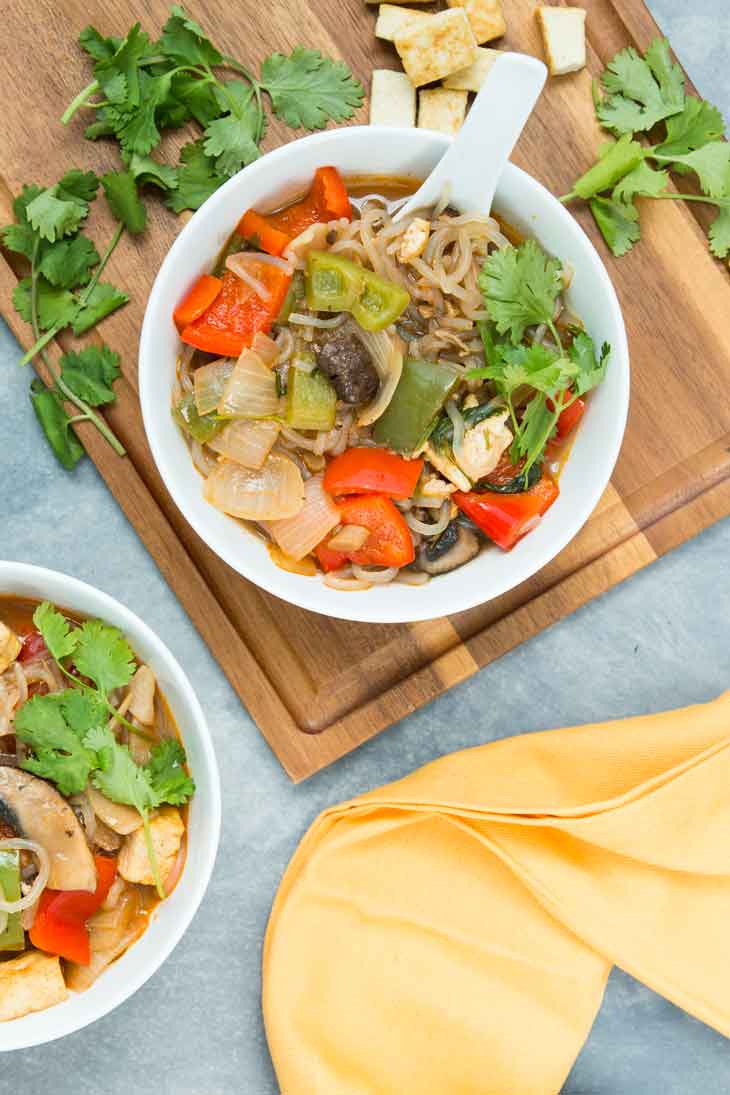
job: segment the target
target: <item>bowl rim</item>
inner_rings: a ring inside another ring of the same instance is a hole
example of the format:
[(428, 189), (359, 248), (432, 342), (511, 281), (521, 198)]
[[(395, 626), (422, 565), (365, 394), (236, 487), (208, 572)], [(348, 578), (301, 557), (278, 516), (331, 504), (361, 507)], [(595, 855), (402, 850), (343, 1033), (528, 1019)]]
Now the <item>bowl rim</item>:
[[(0, 560), (0, 596), (25, 596), (14, 587), (24, 581), (41, 589), (64, 588), (61, 596), (49, 593), (48, 599), (73, 611), (76, 602), (84, 598), (95, 604), (94, 613), (103, 619), (114, 618), (134, 649), (139, 641), (153, 650), (156, 660), (185, 692), (189, 706), (190, 721), (206, 774), (206, 834), (201, 834), (202, 843), (197, 851), (201, 860), (190, 890), (181, 896), (175, 922), (167, 926), (165, 934), (155, 951), (154, 960), (136, 971), (132, 969), (124, 982), (89, 1004), (87, 1014), (72, 1014), (57, 1006), (0, 1024), (0, 1052), (23, 1049), (53, 1041), (85, 1028), (108, 1014), (138, 991), (161, 967), (184, 935), (197, 912), (210, 880), (219, 847), (222, 811), (220, 775), (212, 739), (203, 710), (187, 674), (164, 641), (135, 613), (120, 601), (89, 583), (56, 570), (19, 561)], [(29, 1030), (26, 1021), (40, 1016), (48, 1017), (49, 1031)], [(113, 965), (118, 966), (140, 941), (136, 940)], [(83, 1000), (85, 993), (77, 993), (70, 998)], [(167, 900), (174, 901), (177, 888)], [(151, 922), (140, 939), (153, 927)], [(51, 1024), (55, 1012), (56, 1025)]]
[(229, 548), (205, 520), (197, 516), (172, 484), (171, 467), (154, 425), (158, 410), (147, 381), (155, 359), (152, 317), (168, 276), (180, 252), (227, 201), (228, 196), (261, 171), (296, 156), (298, 148), (322, 148), (323, 153), (335, 143), (364, 141), (387, 133), (388, 139), (446, 149), (454, 138), (444, 134), (422, 129), (360, 125), (335, 128), (311, 134), (275, 148), (230, 178), (196, 211), (174, 240), (158, 269), (145, 310), (139, 346), (139, 394), (146, 437), (159, 473), (176, 507), (205, 544), (235, 571), (270, 594), (303, 609), (334, 618), (367, 623), (410, 623), (448, 616), (486, 604), (537, 574), (571, 542), (592, 514), (611, 478), (622, 444), (628, 415), (630, 391), (630, 369), (628, 340), (618, 296), (599, 253), (577, 220), (543, 184), (509, 160), (500, 181), (511, 176), (532, 187), (551, 205), (557, 222), (579, 236), (604, 292), (616, 338), (612, 346), (612, 364), (618, 373), (619, 396), (610, 436), (604, 438), (603, 474), (584, 491), (570, 518), (533, 561), (515, 568), (515, 573), (496, 585), (486, 598), (473, 594), (479, 583), (451, 592), (447, 606), (431, 590), (419, 588), (407, 607), (399, 607), (396, 599), (374, 611), (368, 607), (368, 593), (340, 592), (335, 607), (321, 604), (321, 582), (311, 578), (303, 579), (294, 596)]

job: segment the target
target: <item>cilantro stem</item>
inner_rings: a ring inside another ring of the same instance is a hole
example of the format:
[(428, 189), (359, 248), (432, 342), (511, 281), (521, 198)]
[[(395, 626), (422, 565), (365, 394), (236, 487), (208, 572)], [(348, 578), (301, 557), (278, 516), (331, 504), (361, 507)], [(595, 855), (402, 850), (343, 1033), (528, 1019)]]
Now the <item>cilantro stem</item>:
[[(93, 424), (118, 455), (124, 456), (126, 451), (106, 422), (97, 414), (67, 386), (54, 366), (44, 348), (45, 343), (40, 339), (39, 352), (56, 388), (68, 402), (72, 403), (82, 414), (69, 420), (70, 422), (88, 420)], [(39, 333), (38, 316), (37, 291), (38, 276), (37, 259), (40, 240), (35, 241), (31, 262), (31, 327), (34, 337), (38, 340)]]
[(724, 208), (730, 208), (730, 196), (714, 198), (703, 194), (689, 194), (670, 192), (650, 195), (643, 195), (655, 199), (665, 199), (691, 201), (697, 201), (712, 204)]
[(563, 348), (559, 333), (555, 324), (553, 320), (551, 319), (547, 322), (547, 326), (559, 350), (562, 352)]
[(88, 685), (73, 674), (58, 660), (54, 659), (64, 675), (78, 687), (96, 696), (105, 706), (110, 715), (130, 732), (148, 742), (155, 742), (154, 737), (141, 730), (125, 718), (121, 713), (99, 690)]
[(152, 840), (148, 814), (146, 810), (137, 809), (143, 820), (143, 826), (145, 842), (148, 859), (158, 895), (163, 901), (167, 895), (159, 872), (159, 867)]
[(64, 126), (68, 124), (77, 110), (86, 105), (88, 99), (99, 90), (100, 86), (98, 81), (94, 80), (79, 92), (66, 109), (61, 117), (61, 122)]
[[(88, 301), (99, 280), (101, 275), (121, 237), (125, 225), (120, 222), (93, 276), (80, 297), (76, 310), (68, 323), (54, 325), (39, 338), (31, 349), (24, 355), (19, 364), (23, 366), (29, 363), (35, 355), (41, 351), (64, 327), (71, 325)], [(124, 455), (123, 449), (118, 455)]]

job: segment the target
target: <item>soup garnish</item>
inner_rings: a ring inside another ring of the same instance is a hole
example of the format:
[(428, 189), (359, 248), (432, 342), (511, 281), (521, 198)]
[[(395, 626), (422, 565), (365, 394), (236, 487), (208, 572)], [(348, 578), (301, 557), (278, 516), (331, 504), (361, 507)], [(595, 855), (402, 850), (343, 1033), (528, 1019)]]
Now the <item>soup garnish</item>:
[(272, 213), (246, 210), (211, 275), (202, 275), (174, 312), (183, 344), (172, 410), (204, 480), (203, 495), (216, 509), (245, 522), (267, 542), (271, 559), (284, 569), (323, 579), (336, 589), (365, 589), (394, 580), (417, 585), (464, 564), (490, 543), (508, 551), (534, 528), (559, 496), (559, 473), (586, 405), (585, 397), (605, 376), (610, 350), (606, 344), (598, 351), (565, 299), (571, 276), (560, 260), (489, 215), (457, 213), (444, 201), (395, 223), (393, 215), (410, 191), (399, 180), (367, 179), (345, 183), (334, 167), (318, 168), (308, 195)]
[(98, 619), (77, 620), (46, 602), (38, 605), (11, 598), (0, 599), (0, 1020), (16, 1019), (64, 1000), (70, 990), (82, 991), (144, 931), (153, 907), (171, 893), (184, 867), (187, 804), (195, 790), (172, 716), (149, 666), (139, 663), (122, 632)]

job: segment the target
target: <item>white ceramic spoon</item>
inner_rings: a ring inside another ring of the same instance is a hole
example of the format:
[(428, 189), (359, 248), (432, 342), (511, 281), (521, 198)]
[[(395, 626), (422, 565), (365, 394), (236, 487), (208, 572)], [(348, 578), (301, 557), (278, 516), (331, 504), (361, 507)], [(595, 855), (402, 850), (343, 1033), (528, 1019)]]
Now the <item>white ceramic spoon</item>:
[(462, 212), (489, 212), (500, 175), (544, 86), (547, 74), (546, 66), (539, 60), (523, 54), (505, 53), (500, 55), (489, 72), (456, 138), (428, 177), (406, 204), (399, 209), (393, 218), (396, 222), (412, 212), (435, 205), (448, 185), (449, 203)]

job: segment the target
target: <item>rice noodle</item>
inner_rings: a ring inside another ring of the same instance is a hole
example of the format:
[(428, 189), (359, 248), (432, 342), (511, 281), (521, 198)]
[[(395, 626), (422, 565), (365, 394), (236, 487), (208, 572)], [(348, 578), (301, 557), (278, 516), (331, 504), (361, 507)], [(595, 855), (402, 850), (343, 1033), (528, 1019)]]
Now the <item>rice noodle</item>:
[(425, 537), (430, 538), (439, 535), (444, 532), (448, 525), (450, 520), (450, 501), (446, 500), (441, 504), (439, 517), (437, 521), (433, 523), (424, 522), (415, 517), (413, 513), (409, 512), (404, 515), (409, 528)]
[(331, 571), (324, 576), (324, 584), (331, 588), (342, 591), (356, 591), (367, 590), (372, 587), (372, 581), (358, 579), (343, 571)]
[(48, 854), (41, 844), (34, 841), (18, 837), (0, 839), (0, 851), (27, 851), (36, 856), (38, 863), (38, 873), (29, 892), (15, 901), (7, 901), (0, 895), (0, 913), (12, 914), (23, 911), (36, 903), (47, 884), (50, 873), (50, 860)]
[(243, 254), (235, 254), (227, 257), (226, 262), (226, 267), (249, 286), (262, 300), (267, 301), (271, 299), (271, 291), (266, 287), (262, 281), (257, 278), (247, 270), (245, 268), (247, 264), (243, 259)]
[(316, 316), (293, 312), (289, 316), (289, 322), (298, 325), (327, 329), (339, 327), (348, 318), (347, 313), (342, 313), (330, 319), (322, 319)]

